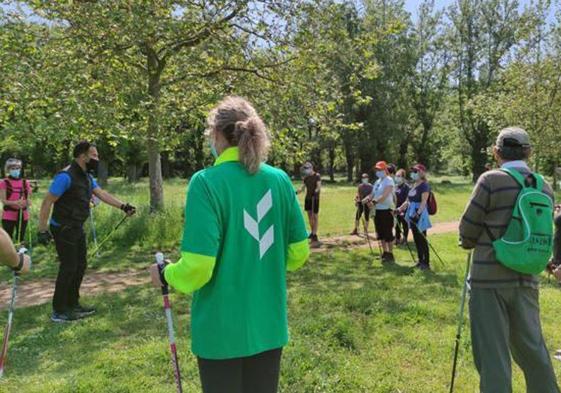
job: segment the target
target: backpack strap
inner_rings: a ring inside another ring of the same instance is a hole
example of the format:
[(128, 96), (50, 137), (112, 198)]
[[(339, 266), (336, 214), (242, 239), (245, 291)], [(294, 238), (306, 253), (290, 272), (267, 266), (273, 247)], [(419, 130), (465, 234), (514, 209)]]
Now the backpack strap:
[[(500, 170), (508, 174), (517, 181), (518, 184), (522, 186), (522, 188), (527, 188), (526, 179), (519, 171), (504, 168)], [(529, 177), (530, 176), (535, 179), (535, 189), (541, 192), (544, 187), (545, 181), (543, 176), (537, 173), (530, 173)]]
[(519, 172), (518, 171), (504, 168), (502, 168), (501, 171), (511, 176), (522, 188), (526, 188), (527, 186), (525, 177)]
[(6, 199), (9, 200), (13, 192), (13, 188), (11, 183), (7, 177), (4, 180), (4, 181), (6, 185)]

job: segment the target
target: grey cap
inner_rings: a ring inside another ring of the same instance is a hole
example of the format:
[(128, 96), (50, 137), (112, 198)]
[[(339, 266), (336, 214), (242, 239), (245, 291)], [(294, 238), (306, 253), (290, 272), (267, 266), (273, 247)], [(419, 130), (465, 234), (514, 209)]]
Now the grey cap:
[(501, 147), (531, 147), (529, 134), (524, 129), (517, 127), (509, 127), (500, 131), (496, 141), (496, 146), (500, 148)]

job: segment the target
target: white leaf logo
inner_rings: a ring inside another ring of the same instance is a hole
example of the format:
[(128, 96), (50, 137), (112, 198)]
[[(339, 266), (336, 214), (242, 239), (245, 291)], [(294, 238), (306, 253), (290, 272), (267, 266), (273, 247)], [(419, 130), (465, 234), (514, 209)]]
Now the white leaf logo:
[(259, 244), (260, 258), (262, 258), (267, 251), (274, 243), (274, 225), (272, 225), (266, 230), (265, 234), (261, 237), (259, 231), (259, 224), (271, 209), (273, 206), (272, 193), (269, 189), (257, 205), (257, 221), (244, 209), (244, 227), (248, 232)]

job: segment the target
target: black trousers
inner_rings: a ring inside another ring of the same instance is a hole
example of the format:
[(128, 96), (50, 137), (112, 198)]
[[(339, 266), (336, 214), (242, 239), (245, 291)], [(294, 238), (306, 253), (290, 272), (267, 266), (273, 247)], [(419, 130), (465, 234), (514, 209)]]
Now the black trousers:
[(51, 226), (51, 232), (53, 235), (60, 264), (53, 299), (53, 310), (58, 313), (70, 311), (79, 304), (79, 291), (87, 266), (87, 251), (86, 236), (82, 227), (61, 226), (59, 227)]
[(210, 360), (198, 358), (198, 363), (203, 393), (276, 393), (278, 389), (282, 348), (279, 348), (248, 357), (223, 360)]
[(400, 215), (397, 215), (397, 222), (395, 227), (396, 237), (397, 240), (403, 239), (407, 240), (409, 235), (409, 226), (404, 216)]
[(21, 232), (19, 226), (19, 220), (17, 221), (6, 220), (2, 220), (2, 225), (3, 229), (7, 232), (14, 242), (16, 244), (21, 241), (25, 241), (25, 237), (27, 225), (27, 221), (23, 220), (22, 219)]
[(427, 231), (420, 232), (414, 223), (411, 226), (411, 230), (413, 234), (414, 241), (416, 246), (419, 260), (419, 263), (425, 265), (430, 266), (430, 257), (429, 246), (427, 238)]
[(554, 244), (553, 257), (555, 262), (557, 263), (561, 263), (561, 213), (559, 213), (555, 218), (555, 229)]

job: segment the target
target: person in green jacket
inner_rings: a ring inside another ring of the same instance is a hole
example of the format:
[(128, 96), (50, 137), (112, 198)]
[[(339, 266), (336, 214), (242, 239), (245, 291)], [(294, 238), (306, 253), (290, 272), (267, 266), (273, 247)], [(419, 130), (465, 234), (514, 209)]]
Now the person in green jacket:
[(270, 146), (269, 135), (264, 124), (251, 104), (241, 97), (227, 97), (212, 110), (208, 119), (208, 134), (213, 154), (217, 157), (214, 166), (196, 173), (189, 183), (185, 214), (185, 222), (180, 260), (159, 270), (157, 264), (151, 267), (152, 281), (156, 287), (167, 284), (186, 294), (194, 291), (191, 314), (192, 350), (197, 357), (203, 392), (256, 393), (277, 392), (282, 349), (288, 342), (286, 271), (294, 271), (301, 267), (309, 257), (308, 235), (301, 210), (290, 178), (282, 171), (264, 163)]

